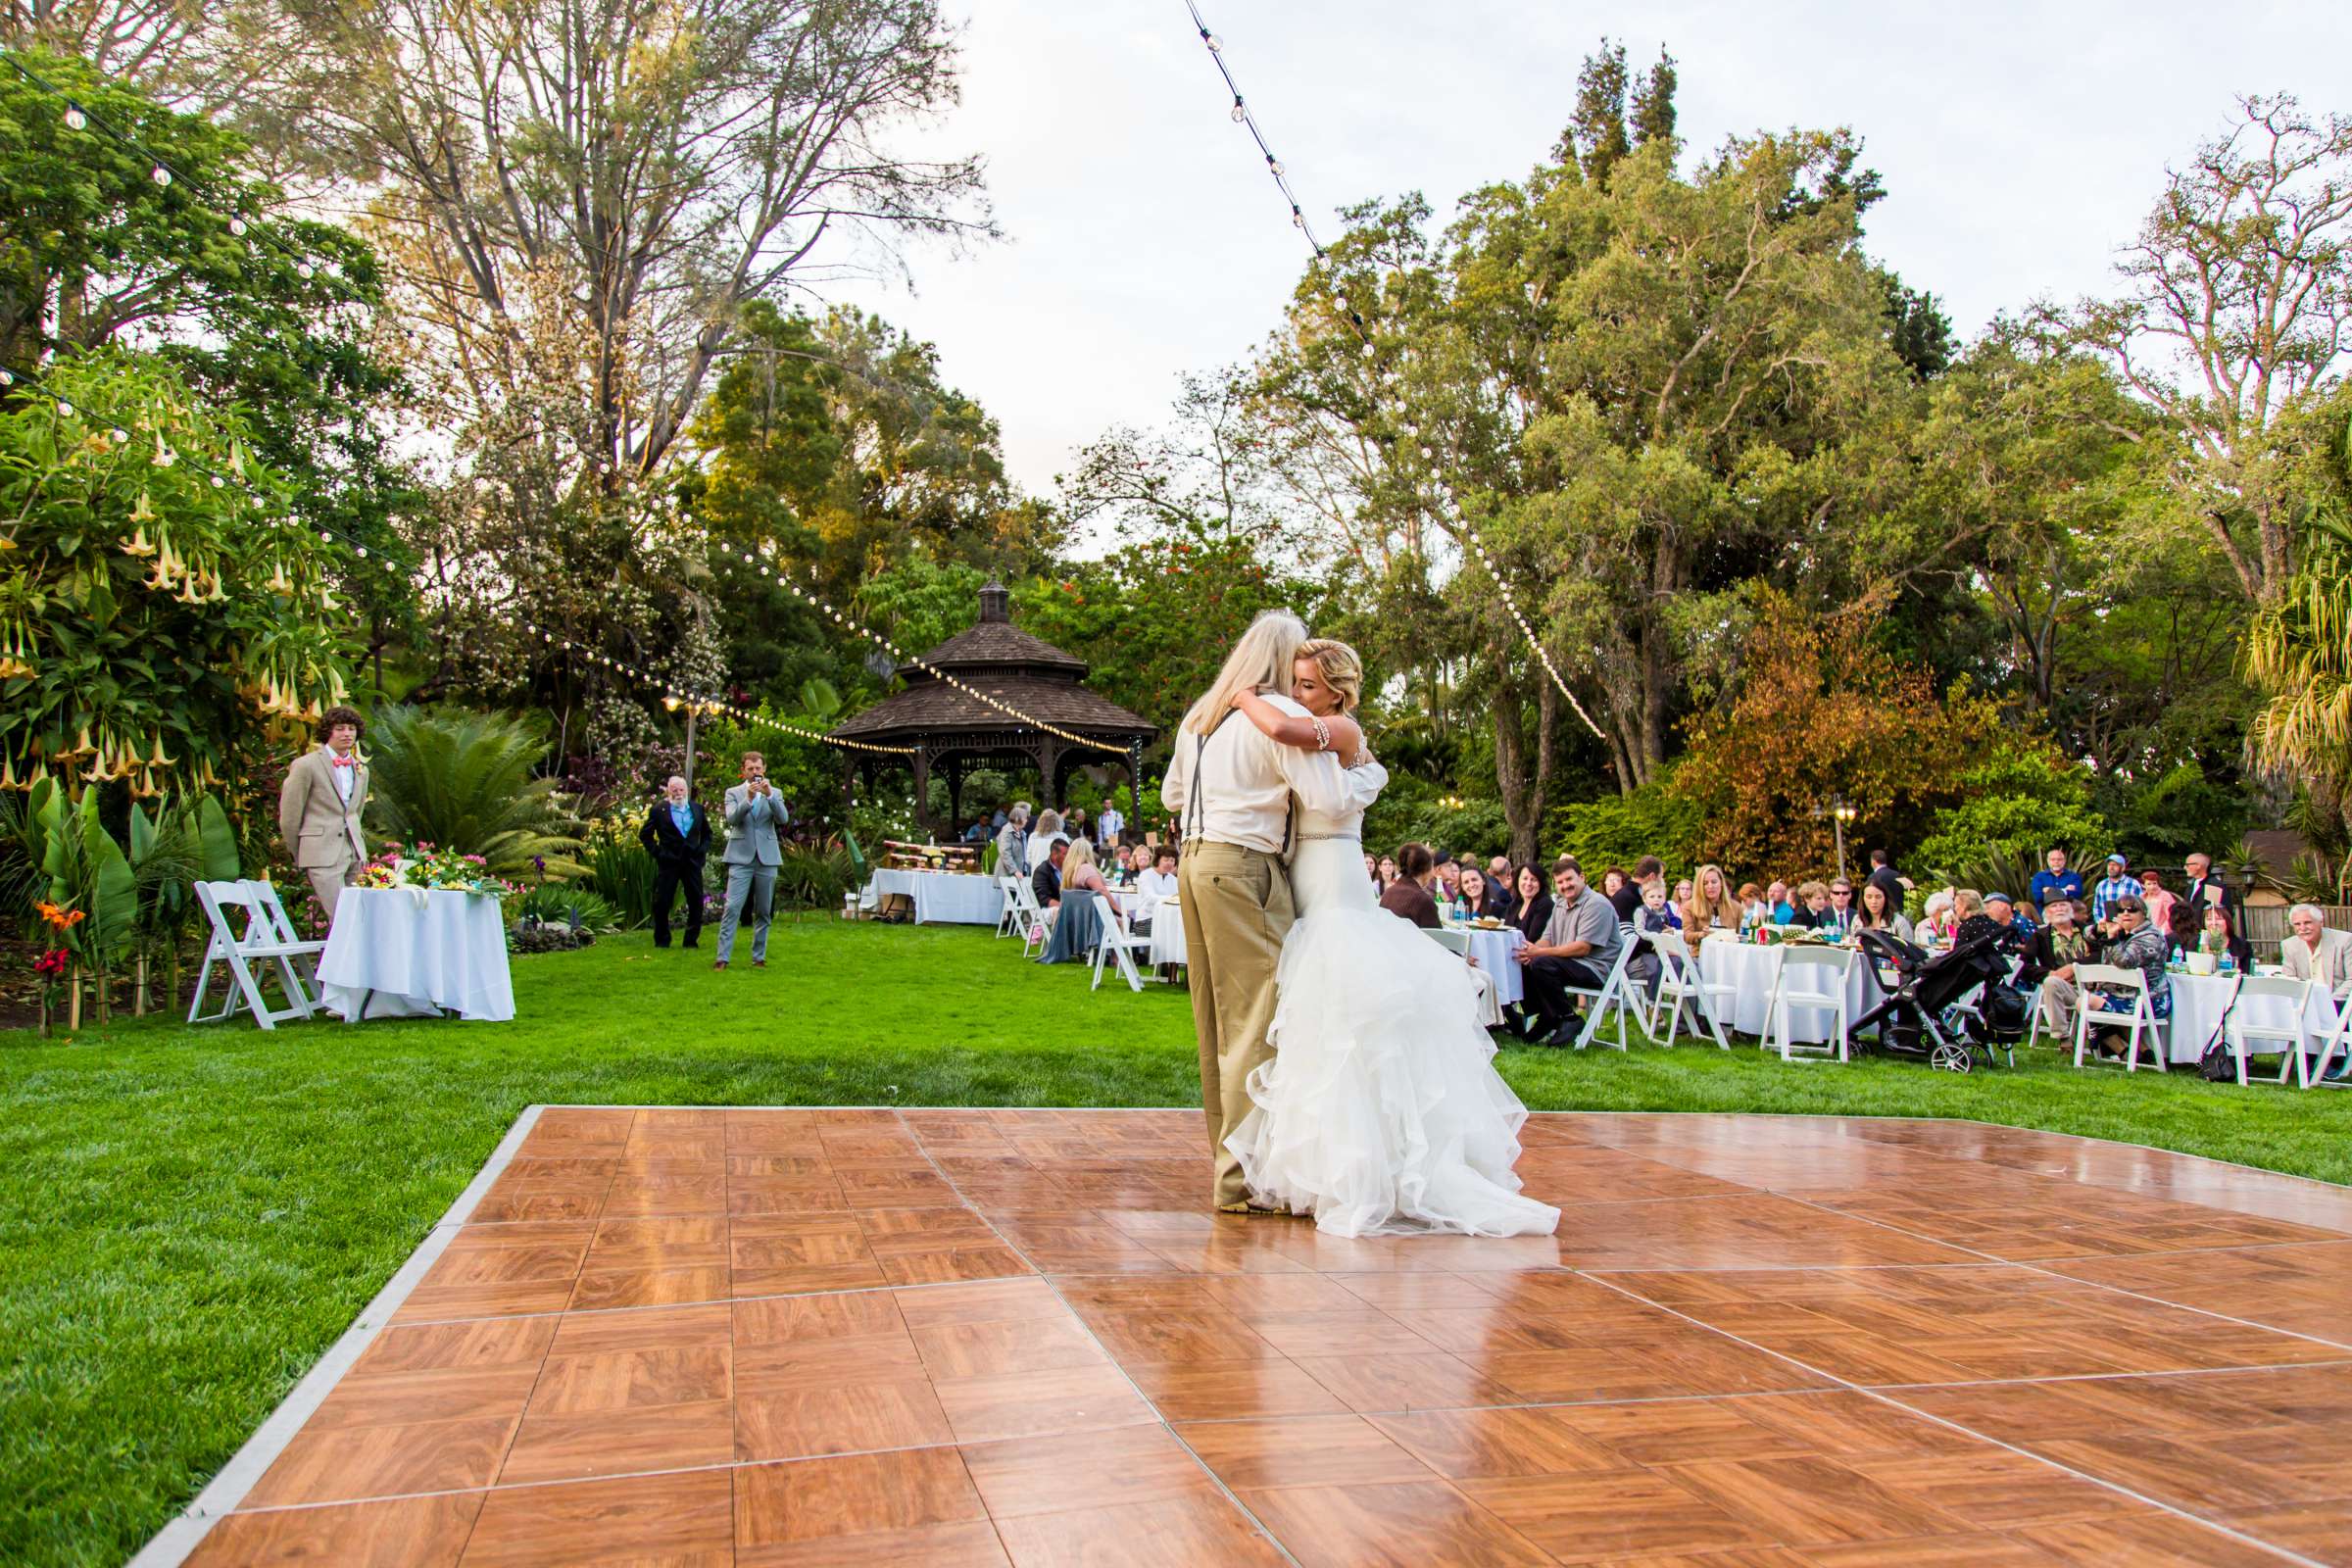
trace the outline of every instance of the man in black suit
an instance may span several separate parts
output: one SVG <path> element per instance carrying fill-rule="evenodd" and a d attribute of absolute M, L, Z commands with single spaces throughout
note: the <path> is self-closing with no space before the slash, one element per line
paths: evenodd
<path fill-rule="evenodd" d="M 683 887 L 685 898 L 685 949 L 696 949 L 705 907 L 704 866 L 712 837 L 706 809 L 688 799 L 686 780 L 675 774 L 666 781 L 664 799 L 652 807 L 638 837 L 654 859 L 657 870 L 652 899 L 655 947 L 669 947 L 668 909 L 673 894 Z"/>
<path fill-rule="evenodd" d="M 2210 906 L 2224 907 L 2235 915 L 2234 902 L 2221 878 L 2213 873 L 2211 857 L 2201 852 L 2195 852 L 2184 858 L 2188 880 L 2181 896 L 2183 902 L 2198 912 L 2199 929 L 2202 929 L 2203 908 Z"/>
<path fill-rule="evenodd" d="M 1868 883 L 1880 887 L 1886 899 L 1889 912 L 1901 912 L 1907 889 L 1903 879 L 1891 863 L 1888 852 L 1884 849 L 1873 849 L 1869 855 L 1872 868 L 1865 879 Z M 1854 906 L 1858 913 L 1860 907 L 1858 902 Z"/>

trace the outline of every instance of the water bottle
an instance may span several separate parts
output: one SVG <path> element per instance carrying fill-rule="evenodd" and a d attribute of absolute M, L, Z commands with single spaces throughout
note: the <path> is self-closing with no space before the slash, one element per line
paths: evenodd
<path fill-rule="evenodd" d="M 2225 977 L 2234 976 L 2235 968 L 2233 956 L 2226 948 L 2219 956 L 2218 963 L 2218 973 Z"/>
<path fill-rule="evenodd" d="M 2184 956 L 2180 944 L 2175 944 L 2172 951 L 2170 968 L 2177 973 L 2184 968 Z"/>

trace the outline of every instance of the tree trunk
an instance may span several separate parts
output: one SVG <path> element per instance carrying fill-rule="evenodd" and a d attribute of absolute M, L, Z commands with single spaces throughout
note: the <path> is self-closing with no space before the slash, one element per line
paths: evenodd
<path fill-rule="evenodd" d="M 1543 806 L 1542 789 L 1531 781 L 1527 756 L 1522 699 L 1504 652 L 1496 657 L 1497 676 L 1490 701 L 1495 746 L 1496 782 L 1509 834 L 1510 852 L 1514 861 L 1530 861 L 1536 857 Z"/>

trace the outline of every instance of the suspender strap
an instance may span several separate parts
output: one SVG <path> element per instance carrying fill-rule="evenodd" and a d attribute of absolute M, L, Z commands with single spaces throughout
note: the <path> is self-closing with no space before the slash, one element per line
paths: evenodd
<path fill-rule="evenodd" d="M 1229 709 L 1207 735 L 1196 734 L 1196 759 L 1188 792 L 1188 807 L 1185 818 L 1185 840 L 1189 843 L 1204 837 L 1204 825 L 1202 765 L 1206 745 L 1210 737 L 1235 715 L 1238 710 Z M 1287 859 L 1293 848 L 1297 801 L 1295 795 L 1286 796 L 1286 815 L 1280 858 Z"/>

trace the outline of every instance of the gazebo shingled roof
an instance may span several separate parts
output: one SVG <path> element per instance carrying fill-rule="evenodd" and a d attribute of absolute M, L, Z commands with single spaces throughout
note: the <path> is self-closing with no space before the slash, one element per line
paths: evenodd
<path fill-rule="evenodd" d="M 923 816 L 931 768 L 944 766 L 949 778 L 951 817 L 959 817 L 961 778 L 971 768 L 1004 760 L 1026 764 L 1038 770 L 1045 804 L 1057 804 L 1067 772 L 1084 761 L 1119 759 L 1128 773 L 1134 812 L 1140 818 L 1140 751 L 1158 733 L 1152 723 L 1082 685 L 1087 663 L 1011 624 L 1008 592 L 993 580 L 980 591 L 977 622 L 899 670 L 906 688 L 838 724 L 832 732 L 837 738 L 911 746 L 916 800 Z M 1019 719 L 938 679 L 926 665 L 952 672 L 957 679 L 1037 720 L 1117 747 L 1113 753 L 1079 746 Z M 852 765 L 865 768 L 869 784 L 879 760 L 875 754 L 844 752 Z"/>

